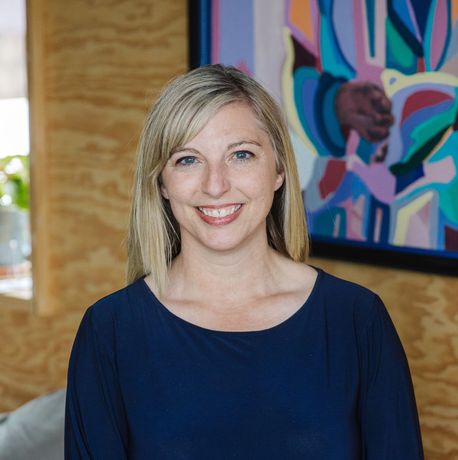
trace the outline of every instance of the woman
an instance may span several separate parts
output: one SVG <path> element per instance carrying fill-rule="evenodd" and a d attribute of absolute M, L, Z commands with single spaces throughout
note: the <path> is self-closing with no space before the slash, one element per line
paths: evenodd
<path fill-rule="evenodd" d="M 305 263 L 308 250 L 306 225 L 294 157 L 288 133 L 278 106 L 260 85 L 234 68 L 215 65 L 197 69 L 174 80 L 165 88 L 148 117 L 140 143 L 128 243 L 128 286 L 98 301 L 86 311 L 73 346 L 69 369 L 66 415 L 66 458 L 135 459 L 422 459 L 421 438 L 408 365 L 399 339 L 381 300 L 369 290 L 334 277 Z"/>

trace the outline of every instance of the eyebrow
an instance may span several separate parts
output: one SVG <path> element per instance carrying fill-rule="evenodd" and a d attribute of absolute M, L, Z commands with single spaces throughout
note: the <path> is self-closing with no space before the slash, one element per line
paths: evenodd
<path fill-rule="evenodd" d="M 261 147 L 261 144 L 258 142 L 254 140 L 241 140 L 241 141 L 229 144 L 227 148 L 227 150 L 246 144 L 250 144 L 255 145 Z"/>
<path fill-rule="evenodd" d="M 258 141 L 252 140 L 242 140 L 229 144 L 228 145 L 226 149 L 226 150 L 230 150 L 239 146 L 248 144 L 255 145 L 259 147 L 263 147 L 262 146 Z M 189 147 L 182 147 L 180 146 L 173 150 L 170 156 L 171 156 L 184 151 L 188 151 L 196 153 L 200 153 L 197 149 Z"/>

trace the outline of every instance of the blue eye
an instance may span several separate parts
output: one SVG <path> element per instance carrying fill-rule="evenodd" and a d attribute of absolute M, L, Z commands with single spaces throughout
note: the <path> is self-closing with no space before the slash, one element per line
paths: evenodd
<path fill-rule="evenodd" d="M 180 165 L 184 166 L 191 165 L 195 164 L 196 160 L 196 158 L 192 156 L 186 156 L 181 158 L 176 161 L 176 165 Z"/>
<path fill-rule="evenodd" d="M 238 151 L 234 153 L 234 155 L 237 160 L 244 161 L 248 160 L 254 155 L 250 152 L 246 151 Z"/>

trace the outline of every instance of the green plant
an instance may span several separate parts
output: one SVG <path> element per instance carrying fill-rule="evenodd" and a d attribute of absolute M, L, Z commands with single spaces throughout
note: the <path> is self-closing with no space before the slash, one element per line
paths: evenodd
<path fill-rule="evenodd" d="M 12 205 L 24 210 L 29 210 L 29 187 L 30 183 L 29 176 L 29 156 L 14 155 L 0 158 L 0 206 L 10 206 Z"/>

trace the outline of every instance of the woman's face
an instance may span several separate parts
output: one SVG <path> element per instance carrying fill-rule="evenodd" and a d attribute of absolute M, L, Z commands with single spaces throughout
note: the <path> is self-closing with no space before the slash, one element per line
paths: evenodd
<path fill-rule="evenodd" d="M 207 123 L 197 136 L 172 154 L 161 174 L 161 193 L 170 203 L 172 211 L 180 227 L 182 249 L 190 246 L 210 248 L 214 250 L 231 250 L 252 241 L 262 244 L 266 243 L 266 218 L 271 208 L 275 191 L 283 184 L 284 174 L 276 171 L 275 154 L 267 134 L 261 127 L 252 109 L 246 104 L 236 102 L 222 107 Z"/>

